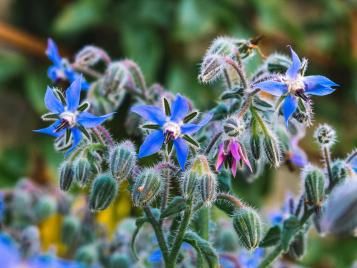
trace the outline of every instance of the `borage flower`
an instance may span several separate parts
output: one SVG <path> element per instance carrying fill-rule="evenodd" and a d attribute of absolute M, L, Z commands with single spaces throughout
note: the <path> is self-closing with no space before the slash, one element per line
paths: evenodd
<path fill-rule="evenodd" d="M 72 144 L 67 153 L 69 153 L 79 144 L 82 139 L 82 132 L 88 136 L 86 128 L 93 128 L 99 125 L 114 114 L 113 113 L 102 116 L 97 116 L 85 111 L 90 106 L 85 102 L 79 105 L 81 88 L 81 77 L 80 77 L 74 81 L 65 92 L 65 96 L 58 90 L 48 87 L 45 96 L 45 104 L 50 113 L 44 115 L 42 119 L 49 121 L 55 121 L 53 124 L 46 128 L 33 131 L 53 136 L 57 138 L 64 136 L 68 137 L 72 136 Z"/>
<path fill-rule="evenodd" d="M 252 173 L 251 163 L 250 165 L 250 163 L 244 148 L 242 144 L 239 143 L 236 139 L 232 138 L 232 139 L 227 140 L 220 144 L 219 146 L 217 159 L 216 166 L 216 170 L 219 171 L 222 167 L 225 162 L 231 170 L 231 171 L 234 177 L 236 176 L 237 169 L 238 167 L 238 163 L 242 168 L 243 164 L 243 163 L 248 166 L 248 167 Z"/>
<path fill-rule="evenodd" d="M 171 102 L 171 106 L 165 105 L 166 109 L 165 108 L 166 115 L 160 107 L 145 105 L 136 105 L 132 107 L 131 111 L 139 115 L 148 121 L 155 124 L 153 127 L 157 130 L 154 131 L 146 137 L 143 143 L 140 147 L 138 157 L 141 158 L 151 155 L 159 151 L 164 143 L 172 142 L 176 152 L 177 159 L 182 170 L 183 170 L 189 153 L 189 148 L 186 142 L 194 140 L 189 135 L 197 132 L 211 120 L 212 114 L 207 114 L 198 124 L 185 122 L 189 121 L 190 113 L 188 116 L 189 109 L 189 105 L 187 100 L 179 94 L 177 94 L 175 100 Z"/>
<path fill-rule="evenodd" d="M 276 77 L 270 80 L 259 82 L 253 85 L 254 88 L 258 88 L 266 92 L 275 96 L 284 96 L 284 101 L 282 105 L 282 111 L 287 125 L 289 119 L 297 109 L 298 105 L 297 97 L 304 101 L 308 101 L 309 99 L 308 95 L 313 95 L 322 96 L 330 94 L 335 91 L 334 87 L 338 85 L 326 77 L 321 75 L 304 76 L 303 72 L 305 68 L 304 65 L 307 63 L 302 64 L 298 56 L 290 46 L 292 61 L 292 63 L 285 73 L 285 76 L 280 77 Z"/>
<path fill-rule="evenodd" d="M 67 59 L 61 57 L 58 50 L 57 46 L 53 40 L 52 39 L 48 39 L 48 45 L 46 50 L 46 54 L 51 61 L 52 61 L 53 65 L 48 68 L 48 76 L 52 81 L 56 82 L 64 80 L 68 80 L 71 83 L 77 79 L 82 75 L 74 71 Z M 81 86 L 82 90 L 86 90 L 89 88 L 89 84 L 86 80 L 82 79 Z"/>

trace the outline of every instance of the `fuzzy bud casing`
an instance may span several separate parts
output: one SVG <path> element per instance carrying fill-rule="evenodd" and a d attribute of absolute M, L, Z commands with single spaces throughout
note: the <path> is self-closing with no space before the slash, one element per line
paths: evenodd
<path fill-rule="evenodd" d="M 262 237 L 262 221 L 257 211 L 249 207 L 245 207 L 238 210 L 233 219 L 233 225 L 242 245 L 247 249 L 250 250 L 257 248 Z"/>
<path fill-rule="evenodd" d="M 127 179 L 130 175 L 132 171 L 136 164 L 136 155 L 135 148 L 134 144 L 130 141 L 124 141 L 111 149 L 109 155 L 109 168 L 113 177 L 120 181 Z"/>
<path fill-rule="evenodd" d="M 90 163 L 87 159 L 83 158 L 80 158 L 75 162 L 73 166 L 74 170 L 74 175 L 76 180 L 80 187 L 82 187 L 86 186 L 93 177 L 94 175 L 93 169 Z"/>
<path fill-rule="evenodd" d="M 224 121 L 223 128 L 225 133 L 230 137 L 237 137 L 243 133 L 245 129 L 245 126 L 243 121 L 235 117 L 230 117 Z"/>
<path fill-rule="evenodd" d="M 78 237 L 80 229 L 80 223 L 79 219 L 71 215 L 67 215 L 63 220 L 61 228 L 61 242 L 67 245 L 71 245 Z"/>
<path fill-rule="evenodd" d="M 321 125 L 315 130 L 314 137 L 317 143 L 322 147 L 327 147 L 329 148 L 335 144 L 336 140 L 336 133 L 334 129 L 330 126 L 326 124 L 322 124 L 324 125 Z"/>
<path fill-rule="evenodd" d="M 129 257 L 127 254 L 119 253 L 121 252 L 116 252 L 110 256 L 109 264 L 109 268 L 130 268 L 131 266 L 131 262 Z"/>
<path fill-rule="evenodd" d="M 325 180 L 323 172 L 318 168 L 313 166 L 307 166 L 304 171 L 303 174 L 304 184 L 305 196 L 306 202 L 310 205 L 316 206 L 320 207 L 324 199 L 325 191 Z"/>
<path fill-rule="evenodd" d="M 140 207 L 149 204 L 154 201 L 160 191 L 161 183 L 162 179 L 160 173 L 156 170 L 152 168 L 146 168 L 139 174 L 135 180 L 133 187 L 132 194 L 132 199 L 135 206 Z"/>
<path fill-rule="evenodd" d="M 269 135 L 265 135 L 263 139 L 263 146 L 265 154 L 265 155 L 267 159 L 273 167 L 279 167 L 280 163 L 280 149 L 277 141 L 274 137 Z"/>
<path fill-rule="evenodd" d="M 94 211 L 103 210 L 107 208 L 115 198 L 118 191 L 118 182 L 113 177 L 108 174 L 99 174 L 95 179 L 92 184 L 92 188 L 89 197 L 89 205 L 90 209 Z"/>
<path fill-rule="evenodd" d="M 61 164 L 59 172 L 60 176 L 59 185 L 60 183 L 60 189 L 64 191 L 68 191 L 71 185 L 74 178 L 74 174 L 73 165 L 71 162 L 66 161 Z"/>
<path fill-rule="evenodd" d="M 76 252 L 75 256 L 75 260 L 79 262 L 86 267 L 92 267 L 98 260 L 98 248 L 93 244 L 88 244 L 80 247 Z"/>
<path fill-rule="evenodd" d="M 40 197 L 35 204 L 34 208 L 34 212 L 38 220 L 41 221 L 49 217 L 55 213 L 57 208 L 56 200 L 52 197 L 48 195 L 46 195 Z"/>
<path fill-rule="evenodd" d="M 124 64 L 120 61 L 118 62 L 114 62 L 109 65 L 105 74 L 103 82 L 103 87 L 106 91 L 104 92 L 117 93 L 121 92 L 124 87 L 128 82 L 129 84 L 130 75 L 127 69 Z"/>
<path fill-rule="evenodd" d="M 92 66 L 96 64 L 100 61 L 102 60 L 107 63 L 109 63 L 110 59 L 107 53 L 103 50 L 97 47 L 93 46 L 86 46 L 78 52 L 75 57 L 75 64 L 82 66 Z"/>
<path fill-rule="evenodd" d="M 336 185 L 344 182 L 348 177 L 350 172 L 349 173 L 349 168 L 346 162 L 342 160 L 335 160 L 331 165 L 332 177 L 332 181 L 334 185 Z"/>

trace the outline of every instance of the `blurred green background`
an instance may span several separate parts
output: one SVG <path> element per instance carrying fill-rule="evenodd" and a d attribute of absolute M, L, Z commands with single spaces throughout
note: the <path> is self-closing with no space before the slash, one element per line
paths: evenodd
<path fill-rule="evenodd" d="M 52 139 L 34 134 L 30 130 L 42 127 L 39 117 L 45 110 L 43 98 L 46 85 L 50 83 L 46 73 L 49 62 L 44 53 L 47 38 L 52 37 L 58 44 L 62 52 L 70 58 L 85 44 L 91 44 L 104 48 L 114 59 L 131 58 L 141 66 L 148 83 L 158 82 L 174 92 L 181 92 L 189 97 L 202 109 L 211 107 L 219 93 L 219 83 L 207 86 L 198 83 L 197 78 L 200 61 L 211 41 L 217 36 L 252 37 L 259 35 L 264 36 L 260 46 L 265 55 L 276 51 L 287 53 L 286 45 L 291 44 L 299 55 L 310 59 L 308 74 L 324 74 L 342 86 L 335 93 L 326 97 L 314 99 L 316 122 L 326 122 L 336 127 L 340 141 L 335 149 L 335 156 L 342 157 L 357 145 L 357 2 L 353 0 L 297 0 L 293 1 L 279 0 L 149 0 L 81 0 L 77 1 L 63 0 L 0 0 L 0 186 L 5 187 L 13 185 L 20 177 L 29 176 L 43 180 L 55 177 L 55 172 L 62 155 L 53 152 Z M 311 263 L 318 262 L 322 252 L 329 256 L 329 244 L 323 244 L 318 240 L 313 241 L 318 253 L 307 259 Z M 309 136 L 302 144 L 313 160 L 319 161 L 319 152 Z M 258 57 L 249 62 L 251 70 L 260 62 Z M 110 126 L 120 131 L 121 127 L 115 119 Z M 127 113 L 123 107 L 120 112 Z"/>

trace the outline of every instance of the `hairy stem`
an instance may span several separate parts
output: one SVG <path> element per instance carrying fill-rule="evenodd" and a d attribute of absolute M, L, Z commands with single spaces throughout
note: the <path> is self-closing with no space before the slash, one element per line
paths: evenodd
<path fill-rule="evenodd" d="M 248 85 L 245 74 L 240 65 L 239 65 L 234 61 L 230 58 L 226 57 L 225 59 L 226 63 L 233 67 L 233 68 L 237 73 L 240 78 L 242 85 L 245 90 L 248 89 Z"/>
<path fill-rule="evenodd" d="M 224 132 L 220 132 L 218 133 L 212 138 L 205 151 L 205 154 L 208 155 L 215 144 L 220 137 L 223 133 Z"/>
<path fill-rule="evenodd" d="M 331 158 L 329 149 L 326 147 L 324 147 L 323 150 L 323 155 L 326 166 L 327 171 L 329 180 L 329 184 L 328 189 L 332 188 L 333 186 L 333 180 L 331 166 Z"/>
<path fill-rule="evenodd" d="M 281 255 L 283 251 L 281 246 L 279 244 L 264 260 L 260 263 L 259 268 L 263 268 L 270 267 L 271 264 Z"/>
<path fill-rule="evenodd" d="M 98 79 L 102 77 L 104 75 L 90 68 L 82 66 L 76 64 L 72 64 L 73 69 L 79 72 L 90 76 L 96 79 Z"/>
<path fill-rule="evenodd" d="M 161 205 L 160 209 L 161 213 L 165 210 L 168 202 L 169 194 L 170 190 L 171 174 L 171 170 L 168 168 L 164 170 L 166 176 L 163 177 L 164 181 L 164 186 L 163 190 L 161 194 Z M 164 219 L 162 218 L 160 218 L 159 223 L 161 227 L 162 224 Z"/>
<path fill-rule="evenodd" d="M 236 197 L 228 193 L 218 193 L 217 196 L 217 200 L 225 200 L 231 203 L 236 207 L 243 208 L 244 206 L 242 202 Z"/>
<path fill-rule="evenodd" d="M 169 257 L 170 262 L 170 266 L 168 267 L 175 267 L 178 254 L 182 244 L 185 233 L 190 221 L 192 212 L 192 199 L 191 197 L 188 201 L 187 207 L 186 208 L 181 222 L 172 247 L 171 250 Z"/>
<path fill-rule="evenodd" d="M 161 251 L 166 265 L 167 264 L 169 263 L 169 253 L 166 241 L 164 237 L 163 232 L 157 221 L 152 213 L 150 208 L 147 205 L 145 208 L 144 206 L 144 211 L 147 217 L 153 228 Z"/>

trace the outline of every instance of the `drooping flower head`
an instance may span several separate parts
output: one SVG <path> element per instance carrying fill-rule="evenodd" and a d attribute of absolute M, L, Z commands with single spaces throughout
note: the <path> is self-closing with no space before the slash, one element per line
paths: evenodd
<path fill-rule="evenodd" d="M 164 143 L 173 142 L 173 146 L 175 147 L 177 159 L 183 171 L 189 152 L 189 148 L 186 141 L 192 139 L 189 135 L 196 133 L 211 120 L 213 114 L 208 114 L 198 123 L 188 123 L 185 119 L 189 112 L 189 105 L 187 100 L 179 94 L 177 94 L 175 100 L 171 102 L 170 110 L 165 112 L 161 109 L 159 107 L 147 105 L 136 105 L 132 107 L 131 111 L 139 115 L 149 122 L 155 124 L 155 130 L 145 138 L 144 142 L 140 147 L 138 157 L 141 158 L 151 155 L 159 151 Z"/>
<path fill-rule="evenodd" d="M 71 147 L 68 149 L 67 154 L 71 152 L 80 142 L 82 139 L 82 133 L 87 134 L 86 128 L 93 128 L 99 125 L 113 115 L 109 114 L 101 116 L 97 116 L 85 111 L 89 107 L 87 103 L 80 104 L 81 80 L 81 76 L 73 82 L 65 92 L 65 96 L 58 90 L 48 87 L 44 98 L 45 104 L 50 113 L 44 115 L 42 119 L 49 121 L 56 121 L 48 127 L 33 131 L 36 132 L 46 134 L 58 138 L 66 135 L 67 138 L 71 137 L 72 141 Z"/>
<path fill-rule="evenodd" d="M 217 159 L 216 166 L 216 170 L 219 171 L 222 167 L 225 162 L 231 170 L 231 172 L 235 178 L 238 166 L 243 166 L 243 162 L 252 172 L 252 168 L 244 148 L 242 144 L 237 141 L 237 140 L 233 138 L 228 140 L 227 140 L 220 144 L 219 146 Z"/>
<path fill-rule="evenodd" d="M 48 76 L 52 81 L 56 82 L 60 81 L 65 80 L 69 81 L 71 83 L 73 82 L 81 76 L 81 74 L 77 73 L 71 66 L 67 59 L 61 57 L 59 53 L 58 48 L 54 41 L 52 39 L 48 39 L 48 45 L 46 50 L 46 54 L 51 61 L 52 61 L 53 65 L 48 68 Z M 82 90 L 86 90 L 89 88 L 89 84 L 85 79 L 81 79 L 81 88 Z"/>
<path fill-rule="evenodd" d="M 339 86 L 338 85 L 326 77 L 321 75 L 304 76 L 303 72 L 305 68 L 303 64 L 298 56 L 290 46 L 292 61 L 292 63 L 285 73 L 285 76 L 278 77 L 253 84 L 254 88 L 258 88 L 266 92 L 275 96 L 284 96 L 284 101 L 282 105 L 282 110 L 286 124 L 288 124 L 289 119 L 297 109 L 298 105 L 298 97 L 305 102 L 309 100 L 309 95 L 313 95 L 322 96 L 330 94 L 336 90 L 333 87 Z"/>

